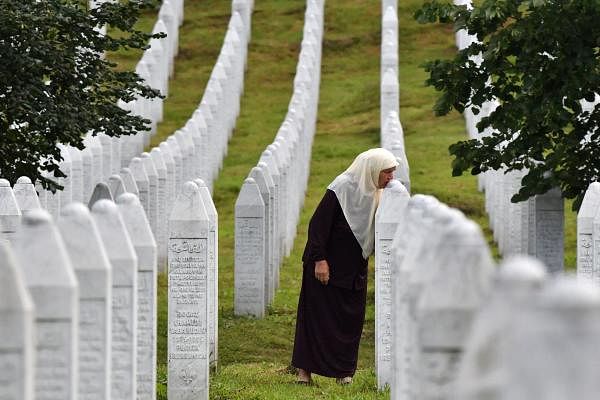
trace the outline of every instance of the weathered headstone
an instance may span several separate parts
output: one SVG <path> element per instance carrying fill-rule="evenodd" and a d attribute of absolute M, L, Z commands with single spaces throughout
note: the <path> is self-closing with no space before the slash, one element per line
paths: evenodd
<path fill-rule="evenodd" d="M 98 230 L 89 210 L 82 203 L 71 203 L 61 210 L 61 217 L 58 221 L 58 227 L 61 232 L 66 248 L 79 283 L 79 336 L 78 340 L 79 366 L 79 399 L 88 399 L 111 400 L 110 388 L 112 301 L 112 269 Z"/>
<path fill-rule="evenodd" d="M 258 186 L 253 178 L 247 178 L 241 189 L 235 205 L 235 263 L 234 267 L 235 289 L 234 311 L 235 315 L 248 315 L 260 318 L 264 317 L 266 309 L 265 298 L 265 276 L 267 263 L 265 259 L 265 233 L 266 229 L 265 206 Z"/>
<path fill-rule="evenodd" d="M 15 237 L 16 232 L 21 222 L 21 212 L 12 189 L 8 180 L 4 179 L 0 179 L 0 230 L 2 234 L 2 238 L 13 242 Z"/>
<path fill-rule="evenodd" d="M 28 177 L 23 176 L 18 178 L 13 188 L 13 192 L 19 208 L 22 214 L 32 209 L 37 209 L 41 208 L 40 202 L 34 186 L 31 181 Z"/>
<path fill-rule="evenodd" d="M 92 209 L 93 205 L 98 201 L 102 199 L 111 200 L 112 202 L 113 198 L 109 185 L 103 182 L 99 182 L 95 187 L 91 197 L 88 203 L 88 208 Z"/>
<path fill-rule="evenodd" d="M 0 241 L 0 301 L 0 372 L 0 398 L 8 400 L 34 400 L 35 341 L 34 320 L 34 306 L 32 298 L 26 286 L 21 267 L 17 263 L 8 244 Z"/>
<path fill-rule="evenodd" d="M 211 366 L 216 368 L 218 360 L 218 264 L 218 214 L 206 183 L 201 179 L 193 180 L 199 188 L 203 204 L 208 216 L 209 222 L 208 251 L 208 302 L 209 324 L 209 354 Z"/>
<path fill-rule="evenodd" d="M 392 180 L 384 190 L 380 202 L 375 219 L 375 338 L 376 370 L 378 386 L 381 389 L 392 384 L 392 308 L 392 262 L 391 245 L 398 226 L 403 223 L 405 207 L 408 203 L 410 196 L 404 186 L 398 180 Z"/>
<path fill-rule="evenodd" d="M 594 276 L 594 261 L 596 254 L 594 251 L 593 224 L 595 216 L 600 210 L 600 182 L 594 182 L 589 185 L 579 210 L 577 217 L 577 276 L 592 281 Z"/>
<path fill-rule="evenodd" d="M 78 396 L 78 370 L 77 343 L 79 335 L 78 316 L 78 283 L 63 241 L 48 212 L 40 209 L 32 210 L 24 215 L 22 223 L 14 243 L 14 252 L 18 263 L 22 269 L 24 278 L 35 305 L 36 358 L 35 365 L 35 399 L 47 399 L 76 400 Z"/>
<path fill-rule="evenodd" d="M 185 182 L 171 213 L 169 223 L 168 260 L 169 280 L 168 367 L 168 395 L 169 399 L 192 400 L 207 400 L 209 391 L 209 350 L 207 286 L 208 282 L 207 269 L 209 221 L 201 199 L 199 188 L 192 182 Z"/>
<path fill-rule="evenodd" d="M 98 228 L 112 268 L 112 334 L 111 399 L 132 400 L 136 398 L 137 377 L 137 287 L 137 271 L 138 259 L 122 218 L 114 202 L 104 199 L 96 201 L 92 208 L 92 214 Z"/>
<path fill-rule="evenodd" d="M 157 289 L 157 245 L 145 213 L 137 197 L 129 192 L 117 197 L 116 202 L 135 250 L 138 260 L 137 280 L 138 285 L 137 308 L 137 400 L 151 400 L 155 398 L 156 370 Z"/>

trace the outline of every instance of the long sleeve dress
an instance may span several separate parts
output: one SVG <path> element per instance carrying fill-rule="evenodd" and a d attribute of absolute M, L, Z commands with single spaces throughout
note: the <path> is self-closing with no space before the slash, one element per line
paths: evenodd
<path fill-rule="evenodd" d="M 361 246 L 356 239 L 344 215 L 335 193 L 328 189 L 310 221 L 307 242 L 303 257 L 303 277 L 298 307 L 294 348 L 291 365 L 323 376 L 339 378 L 354 375 L 357 364 L 359 343 L 364 323 L 367 287 L 367 260 L 363 258 Z M 315 261 L 327 260 L 330 268 L 330 276 L 328 285 L 321 284 L 314 276 Z"/>

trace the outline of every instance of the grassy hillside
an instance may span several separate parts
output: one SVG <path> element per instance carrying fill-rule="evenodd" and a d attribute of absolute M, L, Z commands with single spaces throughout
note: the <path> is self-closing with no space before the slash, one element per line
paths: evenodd
<path fill-rule="evenodd" d="M 235 199 L 243 180 L 267 144 L 271 142 L 285 115 L 291 94 L 303 23 L 304 0 L 256 0 L 244 93 L 240 118 L 221 172 L 214 189 L 214 198 L 219 214 L 219 346 L 220 362 L 218 370 L 211 376 L 211 399 L 387 399 L 389 394 L 376 392 L 374 371 L 374 337 L 373 283 L 370 283 L 367 317 L 360 349 L 359 368 L 354 385 L 340 388 L 332 379 L 317 378 L 314 387 L 296 386 L 289 366 L 301 272 L 300 258 L 304 243 L 308 221 L 327 184 L 351 162 L 355 154 L 379 143 L 379 85 L 380 3 L 366 0 L 326 0 L 321 93 L 316 137 L 313 148 L 309 185 L 293 251 L 281 268 L 281 285 L 267 317 L 262 320 L 233 317 L 233 215 Z M 487 218 L 483 211 L 483 195 L 476 190 L 476 178 L 469 176 L 450 178 L 448 144 L 465 138 L 464 120 L 458 114 L 436 119 L 431 110 L 437 94 L 424 86 L 425 74 L 419 66 L 424 60 L 451 55 L 455 51 L 453 33 L 450 27 L 417 25 L 411 17 L 422 1 L 400 1 L 400 114 L 406 137 L 406 149 L 411 169 L 413 192 L 432 194 L 450 205 L 460 209 L 487 229 Z M 165 102 L 165 119 L 152 143 L 157 144 L 186 121 L 198 104 L 221 45 L 229 15 L 229 0 L 187 0 L 186 18 L 180 32 L 180 53 L 176 63 L 176 74 L 170 85 L 170 96 Z M 159 399 L 165 399 L 166 368 L 166 277 L 161 275 L 159 295 Z M 574 264 L 573 246 L 574 234 L 569 234 L 568 262 Z M 135 55 L 114 55 L 130 66 L 137 59 Z M 567 231 L 574 232 L 572 214 L 567 220 Z M 149 15 L 144 23 L 148 27 L 154 17 Z"/>

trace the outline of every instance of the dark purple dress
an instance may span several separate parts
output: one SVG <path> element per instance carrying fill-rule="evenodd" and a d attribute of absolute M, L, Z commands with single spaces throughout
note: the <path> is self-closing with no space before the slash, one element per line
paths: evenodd
<path fill-rule="evenodd" d="M 354 375 L 357 364 L 359 343 L 364 323 L 367 286 L 367 261 L 363 257 L 361 248 L 349 226 L 334 192 L 328 189 L 310 221 L 307 242 L 303 257 L 303 276 L 297 314 L 295 340 L 292 361 L 294 367 L 324 376 L 339 378 Z M 330 268 L 330 277 L 328 285 L 321 284 L 314 276 L 315 261 L 326 259 Z"/>

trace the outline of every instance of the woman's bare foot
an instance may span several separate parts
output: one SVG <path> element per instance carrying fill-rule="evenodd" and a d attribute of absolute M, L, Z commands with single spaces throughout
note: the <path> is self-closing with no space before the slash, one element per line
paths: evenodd
<path fill-rule="evenodd" d="M 336 379 L 336 382 L 341 385 L 348 385 L 352 383 L 352 377 L 348 376 L 347 377 L 339 378 Z"/>
<path fill-rule="evenodd" d="M 311 382 L 311 373 L 303 369 L 299 368 L 298 369 L 297 378 L 296 382 L 299 384 L 310 384 Z"/>

